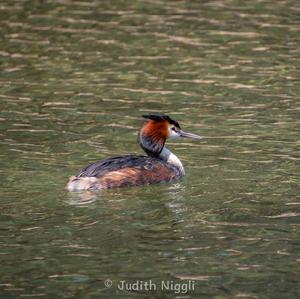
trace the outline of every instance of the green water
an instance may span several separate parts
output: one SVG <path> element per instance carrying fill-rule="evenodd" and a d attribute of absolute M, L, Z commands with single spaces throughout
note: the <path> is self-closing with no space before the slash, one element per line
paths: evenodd
<path fill-rule="evenodd" d="M 71 1 L 65 0 L 43 1 L 18 1 L 2 0 L 0 4 L 0 210 L 0 298 L 208 298 L 221 299 L 244 298 L 300 298 L 300 235 L 299 231 L 300 201 L 299 183 L 300 5 L 298 0 L 284 1 Z M 99 194 L 70 194 L 64 190 L 66 179 L 88 163 L 113 155 L 141 152 L 136 142 L 137 131 L 142 122 L 140 115 L 150 112 L 167 113 L 181 123 L 182 128 L 205 137 L 205 142 L 175 141 L 168 145 L 182 160 L 188 175 L 181 181 L 171 184 L 106 191 Z M 120 290 L 118 284 L 122 281 L 153 281 L 157 290 Z M 185 293 L 162 289 L 161 281 L 172 281 L 180 285 L 193 280 L 196 288 Z M 106 279 L 112 280 L 112 288 L 104 285 Z"/>

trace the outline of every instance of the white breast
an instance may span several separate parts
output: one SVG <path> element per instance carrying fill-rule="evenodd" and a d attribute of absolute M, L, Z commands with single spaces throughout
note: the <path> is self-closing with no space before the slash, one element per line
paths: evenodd
<path fill-rule="evenodd" d="M 160 158 L 165 161 L 171 164 L 177 166 L 175 167 L 179 168 L 182 174 L 185 175 L 185 171 L 183 166 L 179 158 L 169 150 L 168 150 L 165 146 L 160 154 Z"/>

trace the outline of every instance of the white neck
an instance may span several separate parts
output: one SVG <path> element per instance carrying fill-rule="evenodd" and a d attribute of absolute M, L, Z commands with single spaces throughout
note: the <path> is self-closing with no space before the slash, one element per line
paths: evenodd
<path fill-rule="evenodd" d="M 178 157 L 165 147 L 164 147 L 159 156 L 161 159 L 179 168 L 183 175 L 185 174 L 185 171 L 183 166 L 181 162 Z"/>

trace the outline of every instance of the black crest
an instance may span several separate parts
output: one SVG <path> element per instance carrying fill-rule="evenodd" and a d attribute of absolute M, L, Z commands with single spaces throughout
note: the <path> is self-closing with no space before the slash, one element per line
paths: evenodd
<path fill-rule="evenodd" d="M 149 115 L 142 115 L 143 118 L 149 119 L 155 121 L 167 121 L 171 124 L 175 125 L 177 128 L 181 129 L 179 123 L 176 121 L 172 119 L 167 115 L 157 115 L 151 114 Z"/>

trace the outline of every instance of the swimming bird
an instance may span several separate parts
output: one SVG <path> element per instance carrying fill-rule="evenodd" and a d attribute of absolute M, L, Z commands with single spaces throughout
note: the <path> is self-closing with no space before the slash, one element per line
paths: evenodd
<path fill-rule="evenodd" d="M 82 169 L 77 176 L 70 177 L 66 187 L 69 191 L 96 190 L 120 187 L 137 186 L 166 182 L 179 179 L 185 175 L 184 167 L 178 157 L 165 147 L 165 143 L 167 139 L 184 138 L 190 138 L 199 140 L 203 138 L 193 133 L 184 132 L 181 128 L 178 122 L 166 115 L 142 115 L 146 120 L 139 131 L 138 138 L 138 143 L 148 156 L 129 154 L 131 155 L 119 156 L 110 158 L 99 161 L 89 165 Z"/>

